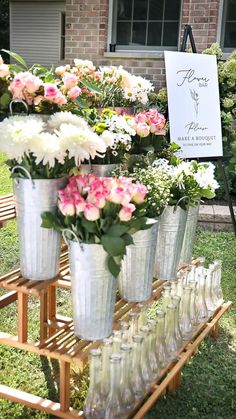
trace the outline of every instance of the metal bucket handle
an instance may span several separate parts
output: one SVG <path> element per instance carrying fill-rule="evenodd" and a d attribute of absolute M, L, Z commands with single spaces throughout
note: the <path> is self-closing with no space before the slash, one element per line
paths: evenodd
<path fill-rule="evenodd" d="M 185 199 L 187 199 L 188 203 L 190 201 L 190 197 L 188 196 L 184 196 L 180 198 L 177 202 L 174 208 L 174 212 L 173 210 L 174 213 L 176 211 L 179 204 L 179 203 Z"/>
<path fill-rule="evenodd" d="M 22 166 L 18 165 L 14 166 L 12 169 L 12 173 L 14 173 L 16 169 L 19 169 L 23 171 L 27 176 L 30 181 L 31 179 L 33 189 L 35 189 L 35 183 L 30 174 L 28 170 Z M 17 187 L 19 186 L 19 181 L 20 180 L 16 179 Z"/>
<path fill-rule="evenodd" d="M 22 103 L 26 111 L 27 115 L 29 114 L 29 108 L 27 104 L 24 100 L 16 99 L 14 99 L 10 102 L 9 107 L 10 115 L 13 116 L 13 110 L 12 108 L 13 104 L 18 103 Z"/>
<path fill-rule="evenodd" d="M 69 248 L 69 244 L 67 236 L 66 238 L 66 233 L 69 232 L 74 237 L 76 242 L 79 243 L 80 246 L 82 251 L 83 251 L 83 247 L 75 233 L 70 229 L 69 228 L 65 228 L 64 230 L 63 228 L 62 235 L 63 239 Z"/>

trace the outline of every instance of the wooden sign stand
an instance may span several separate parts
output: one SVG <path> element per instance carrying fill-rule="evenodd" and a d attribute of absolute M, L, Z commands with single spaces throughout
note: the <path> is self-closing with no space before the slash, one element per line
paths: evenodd
<path fill-rule="evenodd" d="M 195 160 L 201 161 L 205 161 L 207 160 L 212 162 L 216 162 L 218 166 L 223 179 L 224 187 L 232 221 L 234 232 L 236 236 L 236 220 L 234 212 L 233 207 L 232 201 L 230 195 L 229 188 L 224 165 L 224 161 L 228 161 L 230 158 L 230 156 L 221 156 L 217 157 L 199 158 Z M 184 30 L 182 42 L 180 50 L 182 52 L 186 52 L 186 48 L 188 39 L 189 37 L 189 40 L 192 50 L 193 53 L 197 53 L 197 51 L 193 35 L 191 26 L 189 25 L 185 25 Z"/>

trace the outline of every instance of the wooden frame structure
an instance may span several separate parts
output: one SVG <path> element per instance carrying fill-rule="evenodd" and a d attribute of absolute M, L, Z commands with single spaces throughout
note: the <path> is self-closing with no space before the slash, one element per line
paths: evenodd
<path fill-rule="evenodd" d="M 14 336 L 8 333 L 0 332 L 0 344 L 11 346 L 59 361 L 60 369 L 60 386 L 59 403 L 0 384 L 0 396 L 58 417 L 66 419 L 84 418 L 83 412 L 75 410 L 70 406 L 70 365 L 73 361 L 82 368 L 86 363 L 90 349 L 100 346 L 101 341 L 91 342 L 81 340 L 74 336 L 72 319 L 57 314 L 56 297 L 56 288 L 60 287 L 70 289 L 70 283 L 68 253 L 64 246 L 60 259 L 60 271 L 57 279 L 45 281 L 30 281 L 22 277 L 19 268 L 0 277 L 0 287 L 8 291 L 0 299 L 0 309 L 16 301 L 18 309 L 18 335 Z M 160 376 L 141 402 L 136 404 L 127 418 L 141 419 L 161 396 L 167 391 L 174 391 L 181 381 L 181 370 L 198 348 L 205 337 L 211 333 L 215 339 L 218 334 L 218 322 L 225 312 L 229 311 L 231 307 L 231 302 L 227 302 L 220 305 L 208 321 L 199 326 L 190 341 L 185 341 L 179 353 L 178 360 L 170 364 L 162 371 Z M 28 341 L 28 299 L 31 294 L 39 298 L 39 342 Z M 117 328 L 120 320 L 126 320 L 131 309 L 135 309 L 136 304 L 123 301 L 117 293 L 114 321 L 114 328 Z M 15 217 L 14 205 L 11 194 L 0 199 L 0 228 L 6 221 Z M 153 288 L 150 303 L 160 298 L 165 281 L 158 280 L 153 283 Z"/>

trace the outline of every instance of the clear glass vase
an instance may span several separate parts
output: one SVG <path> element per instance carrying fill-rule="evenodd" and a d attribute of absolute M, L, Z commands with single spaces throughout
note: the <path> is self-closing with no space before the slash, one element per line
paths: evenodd
<path fill-rule="evenodd" d="M 101 349 L 94 349 L 90 351 L 89 362 L 89 387 L 87 395 L 85 400 L 84 407 L 84 414 L 87 419 L 93 418 L 96 419 L 104 419 L 104 411 L 105 401 L 101 391 Z"/>
<path fill-rule="evenodd" d="M 180 312 L 179 314 L 180 308 L 180 303 L 181 299 L 178 295 L 174 295 L 172 298 L 172 303 L 176 308 L 175 325 L 175 332 L 178 349 L 180 349 L 182 345 L 182 339 L 183 341 L 182 334 L 180 328 Z"/>
<path fill-rule="evenodd" d="M 189 340 L 192 336 L 193 326 L 191 320 L 190 309 L 191 297 L 192 289 L 188 286 L 187 286 L 183 288 L 183 292 L 181 310 L 181 316 L 180 314 L 181 320 L 180 327 L 182 335 L 183 340 Z"/>
<path fill-rule="evenodd" d="M 189 281 L 188 285 L 192 290 L 190 300 L 190 316 L 192 325 L 192 329 L 193 333 L 197 328 L 197 324 L 196 309 L 196 292 L 197 282 L 194 280 L 190 281 Z"/>
<path fill-rule="evenodd" d="M 176 307 L 172 304 L 167 305 L 166 314 L 166 328 L 165 326 L 166 334 L 166 340 L 165 338 L 166 344 L 166 348 L 168 356 L 168 361 L 173 361 L 177 359 L 178 353 L 178 344 L 176 339 L 175 328 Z"/>
<path fill-rule="evenodd" d="M 136 400 L 140 400 L 144 397 L 146 389 L 146 384 L 143 377 L 141 365 L 142 346 L 143 340 L 143 336 L 137 334 L 132 337 L 133 347 L 131 377 L 131 379 L 132 385 Z"/>
<path fill-rule="evenodd" d="M 160 369 L 158 360 L 156 352 L 156 337 L 157 325 L 157 321 L 154 319 L 149 319 L 147 323 L 150 331 L 149 338 L 149 354 L 150 364 L 153 375 L 155 381 L 158 377 L 160 373 Z"/>
<path fill-rule="evenodd" d="M 216 296 L 217 305 L 219 306 L 219 305 L 223 303 L 224 299 L 223 298 L 223 294 L 221 286 L 222 265 L 222 261 L 220 260 L 215 260 L 214 259 L 213 264 L 215 268 L 214 277 L 214 292 Z"/>
<path fill-rule="evenodd" d="M 123 343 L 120 348 L 122 356 L 122 361 L 121 382 L 121 393 L 122 401 L 124 408 L 125 412 L 130 412 L 135 402 L 135 395 L 133 389 L 131 378 L 131 360 L 132 352 L 133 350 L 131 345 L 129 344 Z"/>
<path fill-rule="evenodd" d="M 116 353 L 119 353 L 120 351 L 120 346 L 122 342 L 122 331 L 120 330 L 113 330 L 113 334 L 112 336 L 113 342 L 113 346 L 112 351 Z"/>
<path fill-rule="evenodd" d="M 171 297 L 172 297 L 176 295 L 177 295 L 178 280 L 177 282 L 177 280 L 173 280 L 171 281 L 170 282 L 171 288 L 170 293 Z"/>
<path fill-rule="evenodd" d="M 147 310 L 148 306 L 146 304 L 142 303 L 138 303 L 137 305 L 138 311 L 139 309 L 138 324 L 138 329 L 139 331 L 141 327 L 147 324 L 148 317 L 147 316 Z"/>
<path fill-rule="evenodd" d="M 138 311 L 131 311 L 129 314 L 129 321 L 130 327 L 129 331 L 130 339 L 130 343 L 132 343 L 132 337 L 137 334 L 138 334 L 138 320 L 139 316 L 137 312 Z"/>
<path fill-rule="evenodd" d="M 166 313 L 162 310 L 158 309 L 156 312 L 157 321 L 156 334 L 156 353 L 160 368 L 163 369 L 166 365 L 168 360 L 168 356 L 166 347 L 165 338 L 165 323 Z"/>
<path fill-rule="evenodd" d="M 141 363 L 142 373 L 146 386 L 146 390 L 148 390 L 155 379 L 155 377 L 152 370 L 150 356 L 150 330 L 148 326 L 146 325 L 147 326 L 142 326 L 140 330 L 140 333 L 143 337 L 141 360 Z"/>
<path fill-rule="evenodd" d="M 167 306 L 171 303 L 171 286 L 170 284 L 166 284 L 163 288 L 163 291 L 161 299 L 161 307 L 163 311 L 166 311 Z"/>
<path fill-rule="evenodd" d="M 129 343 L 129 339 L 130 331 L 129 333 L 130 325 L 128 322 L 122 321 L 120 323 L 120 329 L 122 333 L 122 343 Z"/>
<path fill-rule="evenodd" d="M 200 324 L 206 321 L 208 317 L 208 312 L 205 299 L 205 285 L 206 285 L 204 269 L 204 268 L 199 267 L 201 268 L 197 268 L 196 276 L 197 278 L 196 297 L 195 302 L 196 300 L 196 316 L 197 324 Z"/>
<path fill-rule="evenodd" d="M 107 338 L 103 340 L 103 344 L 101 348 L 102 356 L 102 361 L 101 382 L 101 388 L 102 394 L 105 399 L 107 398 L 110 390 L 110 357 L 112 353 L 113 349 L 113 342 L 112 338 Z"/>
<path fill-rule="evenodd" d="M 213 267 L 211 268 L 205 269 L 205 277 L 206 281 L 205 288 L 205 300 L 209 316 L 212 315 L 216 308 L 216 306 L 213 293 L 213 285 L 214 273 L 214 269 Z"/>
<path fill-rule="evenodd" d="M 102 418 L 109 419 L 120 419 L 124 417 L 125 410 L 122 399 L 120 390 L 121 378 L 121 362 L 122 358 L 119 353 L 113 353 L 110 357 L 110 370 L 111 380 L 110 391 L 107 400 L 105 412 L 105 416 Z"/>

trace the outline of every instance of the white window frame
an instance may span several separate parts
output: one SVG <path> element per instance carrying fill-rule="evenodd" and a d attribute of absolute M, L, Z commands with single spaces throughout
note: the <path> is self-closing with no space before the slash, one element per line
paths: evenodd
<path fill-rule="evenodd" d="M 228 3 L 228 0 L 226 1 L 224 0 L 220 0 L 219 7 L 218 19 L 217 34 L 217 42 L 220 44 L 223 51 L 226 55 L 226 56 L 236 49 L 236 46 L 231 48 L 225 47 L 224 46 L 225 27 L 226 19 L 226 15 Z"/>
<path fill-rule="evenodd" d="M 179 27 L 178 34 L 178 42 L 177 47 L 155 46 L 139 46 L 135 47 L 125 46 L 115 50 L 117 51 L 110 53 L 112 54 L 123 55 L 121 54 L 133 56 L 136 54 L 144 54 L 148 56 L 154 54 L 159 54 L 164 52 L 164 50 L 171 50 L 178 51 L 180 44 L 180 38 L 182 22 L 183 0 L 181 0 L 180 3 Z M 115 28 L 114 30 L 116 12 L 115 8 L 116 0 L 109 0 L 108 28 L 107 49 L 108 53 L 110 50 L 110 44 L 115 44 Z"/>

